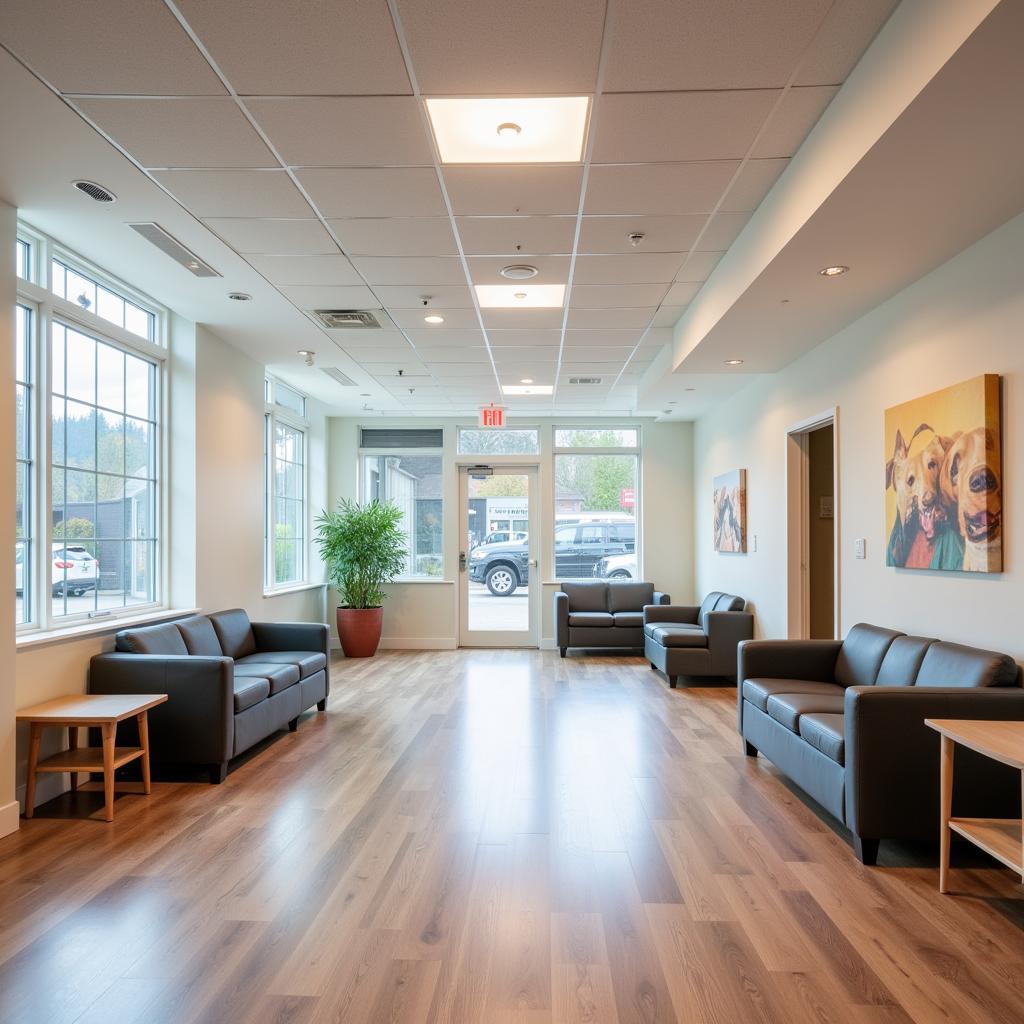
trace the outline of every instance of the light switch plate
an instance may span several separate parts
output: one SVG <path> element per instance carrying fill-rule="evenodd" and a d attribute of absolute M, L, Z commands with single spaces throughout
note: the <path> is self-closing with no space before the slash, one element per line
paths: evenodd
<path fill-rule="evenodd" d="M 866 538 L 857 538 L 854 542 L 854 555 L 856 559 L 866 559 Z"/>

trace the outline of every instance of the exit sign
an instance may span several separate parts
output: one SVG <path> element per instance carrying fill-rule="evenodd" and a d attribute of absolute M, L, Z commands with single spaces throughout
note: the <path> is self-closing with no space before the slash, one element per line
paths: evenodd
<path fill-rule="evenodd" d="M 483 428 L 505 428 L 505 407 L 491 405 L 480 409 L 479 426 Z"/>

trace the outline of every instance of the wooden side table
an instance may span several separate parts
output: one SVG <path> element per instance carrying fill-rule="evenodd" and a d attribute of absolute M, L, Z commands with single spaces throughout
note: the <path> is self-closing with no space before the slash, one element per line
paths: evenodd
<path fill-rule="evenodd" d="M 940 893 L 948 892 L 948 882 L 951 832 L 956 832 L 1020 875 L 1024 884 L 1024 832 L 1021 819 L 995 819 L 955 818 L 951 816 L 953 781 L 954 744 L 959 744 L 1002 763 L 1018 769 L 1022 774 L 1022 795 L 1024 795 L 1024 721 L 934 720 L 926 719 L 924 723 L 941 734 L 940 765 Z"/>
<path fill-rule="evenodd" d="M 120 766 L 141 758 L 144 793 L 151 794 L 149 741 L 147 711 L 169 699 L 166 694 L 120 695 L 83 694 L 58 698 L 24 709 L 17 713 L 17 721 L 29 723 L 30 729 L 26 785 L 26 818 L 33 818 L 36 772 L 65 772 L 71 774 L 71 789 L 76 791 L 78 772 L 102 772 L 104 777 L 105 817 L 107 822 L 113 821 L 114 773 Z M 47 727 L 67 727 L 69 734 L 69 748 L 40 762 L 38 758 L 42 730 Z M 119 721 L 137 717 L 140 747 L 116 747 L 116 729 Z M 78 747 L 78 729 L 83 726 L 101 728 L 102 747 Z"/>

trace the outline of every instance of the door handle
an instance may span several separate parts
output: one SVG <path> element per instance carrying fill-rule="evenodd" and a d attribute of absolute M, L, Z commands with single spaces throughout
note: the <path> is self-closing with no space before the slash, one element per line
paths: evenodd
<path fill-rule="evenodd" d="M 529 559 L 528 561 L 528 565 L 532 567 L 536 567 L 538 563 L 537 564 L 537 559 Z"/>
<path fill-rule="evenodd" d="M 464 573 L 467 569 L 467 559 L 465 551 L 460 551 L 459 556 L 459 571 Z"/>

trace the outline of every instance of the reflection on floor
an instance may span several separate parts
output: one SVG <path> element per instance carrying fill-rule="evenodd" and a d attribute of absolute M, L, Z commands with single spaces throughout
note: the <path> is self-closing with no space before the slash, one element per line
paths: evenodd
<path fill-rule="evenodd" d="M 0 845 L 0 1021 L 40 1024 L 188 1024 L 338 1021 L 347 1024 L 553 1022 L 863 1024 L 1019 1021 L 1024 988 L 1023 899 L 1011 873 L 978 858 L 954 871 L 955 897 L 936 894 L 935 851 L 882 847 L 888 866 L 868 870 L 855 862 L 846 840 L 789 789 L 766 760 L 741 756 L 731 688 L 669 691 L 641 658 L 505 651 L 386 652 L 371 661 L 337 662 L 329 712 L 304 715 L 296 734 L 282 734 L 233 771 L 224 785 L 159 783 L 152 797 L 122 796 L 112 826 L 84 818 L 93 796 L 55 801 Z"/>

